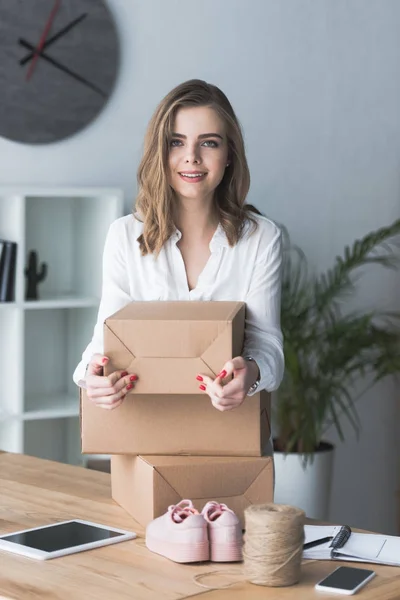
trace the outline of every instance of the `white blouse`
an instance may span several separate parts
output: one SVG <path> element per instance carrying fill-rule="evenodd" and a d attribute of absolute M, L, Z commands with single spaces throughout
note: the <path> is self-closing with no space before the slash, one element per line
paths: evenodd
<path fill-rule="evenodd" d="M 280 326 L 280 310 L 282 253 L 281 230 L 267 218 L 254 214 L 258 227 L 251 235 L 251 225 L 246 225 L 243 235 L 235 247 L 230 247 L 224 229 L 219 225 L 210 243 L 210 257 L 193 290 L 189 290 L 183 258 L 176 244 L 182 236 L 178 229 L 165 244 L 157 258 L 153 255 L 141 256 L 137 239 L 143 231 L 143 223 L 130 215 L 118 219 L 111 224 L 106 238 L 103 255 L 103 272 L 102 293 L 97 320 L 92 338 L 82 355 L 82 359 L 76 368 L 73 377 L 76 385 L 82 385 L 88 363 L 94 353 L 103 353 L 103 324 L 107 318 L 132 301 L 242 301 L 246 303 L 245 338 L 242 356 L 251 356 L 256 360 L 260 370 L 260 389 L 276 390 L 283 378 L 284 364 L 282 334 Z"/>

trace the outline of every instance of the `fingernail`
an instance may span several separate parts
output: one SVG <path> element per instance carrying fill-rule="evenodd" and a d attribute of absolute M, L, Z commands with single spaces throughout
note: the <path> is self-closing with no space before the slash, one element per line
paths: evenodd
<path fill-rule="evenodd" d="M 223 379 L 225 376 L 226 378 L 227 372 L 226 370 L 222 370 L 217 377 L 219 377 Z"/>
<path fill-rule="evenodd" d="M 135 381 L 139 378 L 138 377 L 137 375 L 133 375 L 131 376 L 130 377 L 130 381 Z"/>
<path fill-rule="evenodd" d="M 104 364 L 108 362 L 108 358 L 103 358 L 102 361 L 103 365 Z"/>
<path fill-rule="evenodd" d="M 125 377 L 125 376 L 129 374 L 127 373 L 129 372 L 125 371 L 121 373 L 121 377 Z"/>
<path fill-rule="evenodd" d="M 129 390 L 133 388 L 133 384 L 131 383 L 129 384 L 128 384 L 126 389 Z"/>
<path fill-rule="evenodd" d="M 199 386 L 199 390 L 200 388 L 203 392 L 204 391 L 206 390 L 206 386 L 202 384 L 202 385 Z"/>
<path fill-rule="evenodd" d="M 203 377 L 199 375 L 197 375 L 196 378 L 198 381 L 203 381 Z"/>

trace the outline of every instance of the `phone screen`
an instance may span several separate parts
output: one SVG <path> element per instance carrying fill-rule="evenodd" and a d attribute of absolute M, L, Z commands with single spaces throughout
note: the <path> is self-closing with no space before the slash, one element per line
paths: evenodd
<path fill-rule="evenodd" d="M 340 567 L 337 569 L 318 584 L 318 588 L 324 587 L 335 588 L 350 591 L 354 589 L 369 577 L 375 572 L 371 570 L 348 567 Z"/>

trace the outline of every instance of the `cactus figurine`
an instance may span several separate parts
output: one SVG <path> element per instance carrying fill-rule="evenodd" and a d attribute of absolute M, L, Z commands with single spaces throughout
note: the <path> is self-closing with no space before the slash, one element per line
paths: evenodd
<path fill-rule="evenodd" d="M 30 251 L 29 255 L 28 266 L 25 270 L 25 274 L 27 279 L 26 294 L 26 300 L 38 300 L 38 284 L 44 280 L 47 274 L 47 263 L 41 263 L 40 270 L 38 268 L 38 255 L 36 251 Z"/>

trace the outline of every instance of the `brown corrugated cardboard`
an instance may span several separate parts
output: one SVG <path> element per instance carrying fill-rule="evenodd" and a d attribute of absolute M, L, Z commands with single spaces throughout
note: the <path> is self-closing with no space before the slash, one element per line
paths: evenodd
<path fill-rule="evenodd" d="M 246 458 L 242 457 L 189 457 L 167 456 L 133 456 L 123 455 L 111 457 L 112 498 L 143 526 L 166 511 L 169 505 L 173 505 L 185 498 L 192 500 L 196 508 L 200 511 L 207 501 L 214 500 L 225 503 L 238 515 L 244 527 L 244 509 L 251 504 L 260 504 L 273 501 L 273 459 L 269 457 Z"/>
<path fill-rule="evenodd" d="M 227 360 L 241 354 L 243 343 L 245 315 L 245 304 L 241 302 L 218 302 L 214 301 L 200 302 L 174 302 L 157 301 L 153 302 L 132 302 L 105 320 L 104 328 L 104 353 L 110 360 L 105 369 L 105 374 L 122 369 L 138 375 L 139 378 L 135 385 L 135 394 L 197 394 L 198 390 L 197 373 L 203 373 L 214 378 L 218 374 Z"/>
<path fill-rule="evenodd" d="M 242 405 L 232 410 L 221 412 L 214 408 L 208 395 L 146 395 L 130 394 L 117 409 L 108 410 L 98 407 L 87 397 L 85 390 L 81 390 L 81 440 L 83 453 L 116 454 L 161 454 L 215 456 L 261 456 L 270 436 L 270 395 L 263 391 L 245 399 Z"/>

